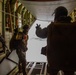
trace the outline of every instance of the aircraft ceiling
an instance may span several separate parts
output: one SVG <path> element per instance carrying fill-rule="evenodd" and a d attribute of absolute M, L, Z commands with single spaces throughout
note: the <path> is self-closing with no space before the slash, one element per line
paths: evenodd
<path fill-rule="evenodd" d="M 76 6 L 76 0 L 19 0 L 26 8 L 27 9 L 31 12 L 31 14 L 35 16 L 38 20 L 47 21 L 53 21 L 54 17 L 55 16 L 51 14 L 53 14 L 55 9 L 59 6 L 65 6 L 68 10 L 69 14 L 73 11 Z"/>

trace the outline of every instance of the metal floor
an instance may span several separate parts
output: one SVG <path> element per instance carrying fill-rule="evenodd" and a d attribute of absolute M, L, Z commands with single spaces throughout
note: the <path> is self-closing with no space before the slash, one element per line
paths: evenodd
<path fill-rule="evenodd" d="M 26 71 L 27 71 L 27 75 L 46 75 L 46 70 L 47 68 L 46 67 L 47 63 L 41 62 L 27 62 Z M 9 71 L 8 75 L 18 75 L 18 66 L 17 66 L 15 67 L 14 68 L 10 73 Z M 22 75 L 22 73 L 19 74 Z"/>

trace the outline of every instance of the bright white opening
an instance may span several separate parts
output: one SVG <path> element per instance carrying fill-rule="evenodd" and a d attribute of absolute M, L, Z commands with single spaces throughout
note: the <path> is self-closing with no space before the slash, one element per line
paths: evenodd
<path fill-rule="evenodd" d="M 50 22 L 39 21 L 37 20 L 36 19 L 35 23 L 34 23 L 29 31 L 28 36 L 29 34 L 28 46 L 28 50 L 26 54 L 26 60 L 29 62 L 35 62 L 33 61 L 40 62 L 46 62 L 47 61 L 46 56 L 42 55 L 41 52 L 41 48 L 45 46 L 46 46 L 46 39 L 42 39 L 36 36 L 35 32 L 36 28 L 35 29 L 36 25 L 37 24 L 41 24 L 42 29 L 43 28 L 48 26 L 46 25 L 49 25 Z"/>

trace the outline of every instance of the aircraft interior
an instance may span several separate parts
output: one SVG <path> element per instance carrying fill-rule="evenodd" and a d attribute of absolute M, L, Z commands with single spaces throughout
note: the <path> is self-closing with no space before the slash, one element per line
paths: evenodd
<path fill-rule="evenodd" d="M 55 9 L 60 6 L 63 6 L 66 7 L 68 11 L 68 15 L 71 16 L 72 19 L 72 21 L 71 21 L 72 23 L 75 22 L 74 25 L 76 24 L 76 1 L 75 0 L 5 0 L 3 1 L 2 0 L 0 1 L 2 3 L 4 2 L 3 7 L 4 7 L 5 4 L 5 1 L 8 5 L 9 1 L 13 2 L 15 4 L 14 6 L 17 6 L 18 10 L 17 9 L 14 9 L 14 10 L 16 10 L 16 12 L 18 12 L 18 14 L 16 14 L 16 17 L 14 17 L 14 19 L 12 17 L 10 17 L 11 15 L 10 15 L 10 12 L 5 11 L 6 9 L 8 9 L 8 11 L 9 11 L 8 7 L 10 8 L 10 6 L 7 6 L 7 8 L 5 7 L 5 9 L 3 10 L 0 9 L 0 11 L 1 13 L 4 13 L 4 17 L 6 13 L 6 17 L 2 18 L 1 21 L 4 19 L 6 20 L 3 22 L 2 24 L 5 24 L 2 26 L 4 28 L 4 25 L 6 25 L 6 29 L 7 29 L 7 31 L 6 31 L 3 28 L 2 33 L 5 36 L 5 40 L 6 40 L 6 46 L 7 46 L 7 48 L 6 47 L 4 52 L 2 51 L 3 48 L 2 48 L 2 44 L 0 43 L 0 75 L 24 75 L 22 73 L 18 74 L 18 61 L 19 61 L 18 55 L 17 57 L 16 50 L 14 50 L 11 52 L 9 48 L 9 42 L 12 36 L 12 33 L 11 30 L 13 30 L 16 27 L 15 24 L 18 24 L 21 27 L 22 24 L 21 23 L 24 23 L 24 24 L 27 23 L 27 24 L 30 24 L 30 28 L 28 32 L 29 39 L 28 39 L 28 44 L 27 44 L 28 49 L 26 53 L 26 57 L 25 58 L 26 58 L 27 63 L 26 63 L 27 75 L 51 75 L 51 74 L 47 73 L 47 65 L 48 65 L 48 62 L 47 62 L 47 56 L 43 55 L 43 54 L 41 54 L 41 49 L 42 49 L 42 47 L 46 46 L 47 45 L 47 38 L 41 38 L 36 35 L 36 26 L 37 26 L 37 24 L 40 25 L 41 28 L 44 28 L 47 27 L 49 24 L 51 24 L 52 22 L 54 22 L 54 17 L 55 17 L 54 11 L 55 12 Z M 73 32 L 74 32 L 74 35 L 76 31 L 75 31 L 76 26 L 72 28 L 72 29 L 70 28 L 70 29 L 68 29 L 68 27 L 66 28 L 69 30 L 71 29 L 71 31 L 70 31 L 72 34 L 69 35 L 69 36 L 73 36 Z M 64 72 L 62 70 L 59 70 L 59 71 L 57 75 L 65 75 Z M 12 25 L 10 26 L 9 24 L 7 25 L 7 20 L 10 23 L 9 21 L 11 21 L 11 23 Z M 72 37 L 72 41 L 74 41 L 75 43 L 76 39 Z M 11 30 L 9 30 L 10 31 L 10 33 L 8 32 L 8 28 L 7 27 L 11 28 Z M 31 13 L 33 16 L 31 17 L 31 15 L 28 17 L 28 14 L 30 14 Z M 64 27 L 63 28 L 61 27 L 62 30 L 60 30 L 61 31 L 63 30 L 63 32 L 65 27 Z M 25 21 L 23 21 L 23 19 L 20 19 L 25 17 Z M 76 71 L 74 71 L 74 75 L 76 75 Z M 22 12 L 24 12 L 24 15 L 21 15 L 22 14 Z M 19 19 L 17 18 L 17 16 L 19 16 Z M 15 21 L 15 18 L 16 18 L 17 21 Z M 13 14 L 11 10 L 11 14 Z M 66 35 L 70 32 L 66 33 Z M 8 19 L 7 16 L 10 18 Z M 20 4 L 17 4 L 17 2 Z M 12 16 L 15 16 L 15 15 L 12 15 Z M 12 18 L 12 21 L 11 21 L 11 18 Z M 19 8 L 18 6 L 20 6 Z M 24 11 L 22 11 L 24 9 Z M 10 16 L 8 16 L 9 14 Z M 29 17 L 31 18 L 29 19 Z M 7 19 L 5 19 L 5 18 L 7 18 Z M 66 25 L 65 23 L 64 25 Z M 13 5 L 13 4 L 10 4 Z M 6 22 L 6 23 L 3 23 Z M 67 30 L 64 30 L 67 31 Z M 76 69 L 76 66 L 75 69 Z M 26 9 L 28 9 L 26 10 Z M 26 19 L 26 18 L 28 18 Z M 0 24 L 0 25 L 2 25 Z M 5 32 L 3 33 L 3 32 Z M 62 39 L 64 39 L 62 38 Z M 74 47 L 76 47 L 74 46 Z M 68 53 L 68 54 L 70 54 Z M 0 7 L 1 8 L 1 7 Z M 16 7 L 15 7 L 16 8 Z M 3 9 L 3 8 L 2 8 Z M 13 8 L 12 9 L 13 9 Z M 15 13 L 14 13 L 15 14 Z M 1 16 L 1 15 L 0 15 Z M 21 16 L 20 15 L 21 15 Z M 29 19 L 29 20 L 28 19 Z M 14 22 L 15 21 L 15 22 Z M 30 21 L 30 22 L 29 22 Z M 14 22 L 14 23 L 13 23 Z M 0 27 L 1 27 L 1 26 Z M 0 28 L 1 29 L 1 28 Z M 74 30 L 73 29 L 74 29 Z M 72 31 L 72 32 L 71 31 Z M 76 36 L 75 37 L 76 37 Z M 74 39 L 74 40 L 73 40 Z M 75 41 L 74 40 L 75 40 Z M 7 50 L 8 49 L 8 50 Z M 62 61 L 62 60 L 61 60 Z"/>

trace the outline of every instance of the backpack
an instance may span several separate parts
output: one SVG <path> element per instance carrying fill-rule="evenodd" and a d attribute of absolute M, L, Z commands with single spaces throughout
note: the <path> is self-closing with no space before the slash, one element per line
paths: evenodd
<path fill-rule="evenodd" d="M 18 32 L 18 33 L 13 35 L 10 41 L 9 46 L 12 52 L 14 50 L 19 50 L 17 49 L 25 51 L 27 50 L 27 48 L 23 40 L 24 35 L 23 34 L 22 32 Z"/>
<path fill-rule="evenodd" d="M 76 59 L 75 61 L 76 57 L 76 24 L 70 23 L 54 23 L 50 25 L 49 25 L 48 29 L 48 33 L 47 37 L 48 35 L 47 40 L 47 59 L 50 66 L 50 67 L 54 67 L 60 69 L 71 70 L 75 69 L 76 71 Z"/>
<path fill-rule="evenodd" d="M 16 35 L 14 33 L 12 37 L 10 40 L 9 45 L 9 49 L 12 51 L 16 49 Z"/>

